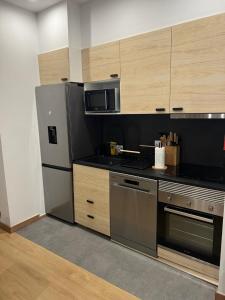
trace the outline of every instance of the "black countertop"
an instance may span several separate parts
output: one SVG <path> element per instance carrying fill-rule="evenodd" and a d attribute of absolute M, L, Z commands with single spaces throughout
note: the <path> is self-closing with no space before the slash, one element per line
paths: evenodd
<path fill-rule="evenodd" d="M 196 179 L 184 177 L 178 174 L 180 173 L 176 167 L 168 166 L 167 170 L 155 170 L 150 167 L 142 170 L 138 169 L 130 168 L 122 166 L 125 160 L 121 159 L 115 159 L 114 163 L 108 163 L 106 162 L 102 163 L 100 158 L 99 161 L 97 156 L 93 156 L 94 159 L 92 161 L 92 157 L 84 158 L 74 161 L 75 164 L 78 164 L 98 168 L 105 169 L 110 171 L 137 176 L 145 178 L 170 181 L 179 183 L 184 184 L 192 185 L 206 188 L 220 190 L 225 192 L 225 182 L 219 182 L 207 180 Z M 204 173 L 204 167 L 202 171 Z"/>

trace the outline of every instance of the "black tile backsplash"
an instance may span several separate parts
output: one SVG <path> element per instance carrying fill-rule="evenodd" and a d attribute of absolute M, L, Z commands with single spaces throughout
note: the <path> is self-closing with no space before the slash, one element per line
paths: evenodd
<path fill-rule="evenodd" d="M 183 119 L 170 119 L 170 115 L 121 115 L 119 116 L 101 116 L 102 120 L 102 143 L 113 141 L 123 144 L 129 149 L 135 149 L 141 144 L 153 144 L 154 140 L 160 138 L 160 133 L 172 131 L 177 133 L 181 139 L 180 141 L 181 149 L 181 162 L 186 163 L 217 166 L 222 166 L 224 162 L 223 144 L 223 140 L 225 132 L 225 120 L 203 120 L 195 119 L 191 120 Z"/>

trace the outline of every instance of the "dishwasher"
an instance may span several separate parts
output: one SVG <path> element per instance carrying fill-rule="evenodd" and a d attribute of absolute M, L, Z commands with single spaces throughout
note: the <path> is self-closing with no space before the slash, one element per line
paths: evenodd
<path fill-rule="evenodd" d="M 111 172 L 110 175 L 110 215 L 111 237 L 112 241 L 119 243 L 147 255 L 157 256 L 156 241 L 157 215 L 157 190 L 158 184 L 156 180 L 147 179 L 135 176 Z"/>

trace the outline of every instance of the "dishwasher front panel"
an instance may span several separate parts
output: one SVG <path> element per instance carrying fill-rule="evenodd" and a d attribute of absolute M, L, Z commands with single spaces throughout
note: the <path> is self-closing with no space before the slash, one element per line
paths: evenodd
<path fill-rule="evenodd" d="M 110 210 L 111 236 L 112 240 L 149 255 L 156 256 L 157 252 L 156 247 L 157 210 L 157 181 L 153 180 L 145 179 L 139 177 L 115 173 L 110 173 Z"/>

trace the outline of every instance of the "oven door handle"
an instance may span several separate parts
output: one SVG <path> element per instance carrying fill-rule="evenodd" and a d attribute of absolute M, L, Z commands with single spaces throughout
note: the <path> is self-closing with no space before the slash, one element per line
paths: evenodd
<path fill-rule="evenodd" d="M 208 218 L 203 217 L 195 215 L 189 213 L 183 212 L 173 209 L 166 207 L 164 207 L 164 211 L 167 212 L 181 216 L 187 217 L 193 219 L 204 222 L 208 223 L 213 224 L 213 220 Z"/>

